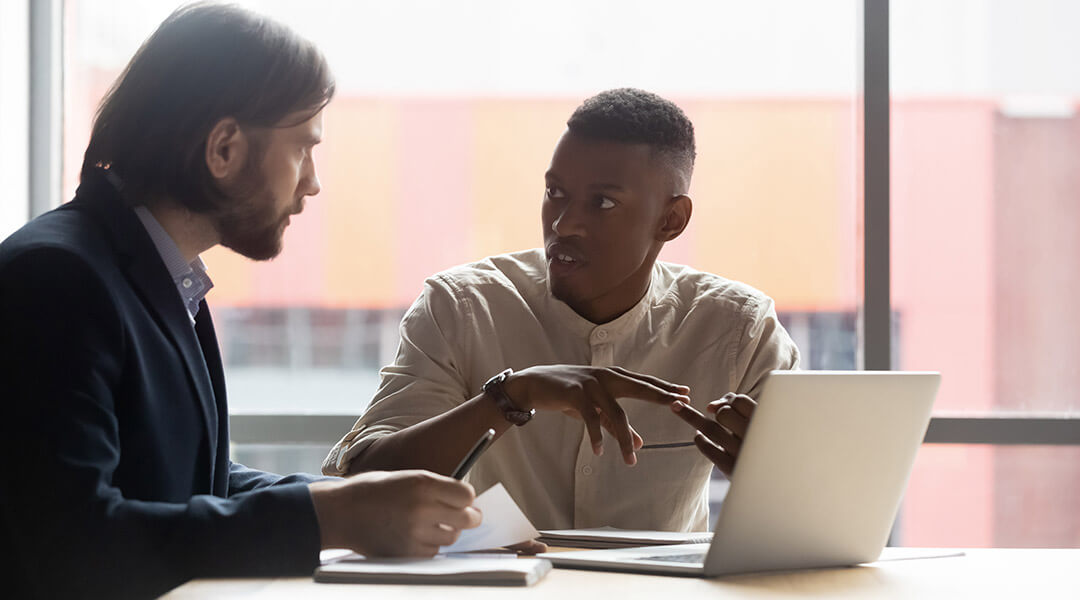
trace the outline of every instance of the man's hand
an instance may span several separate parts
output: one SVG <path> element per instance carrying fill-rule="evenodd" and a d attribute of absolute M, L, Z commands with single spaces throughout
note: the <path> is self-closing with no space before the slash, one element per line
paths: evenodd
<path fill-rule="evenodd" d="M 622 398 L 630 398 L 668 405 L 680 401 L 689 402 L 689 388 L 617 367 L 604 368 L 600 367 L 564 365 L 534 366 L 512 374 L 503 386 L 512 403 L 523 409 L 556 410 L 580 418 L 584 421 L 595 454 L 602 454 L 602 430 L 606 429 L 618 441 L 625 462 L 630 465 L 637 464 L 635 451 L 642 446 L 642 439 L 630 424 L 625 412 L 616 400 Z"/>
<path fill-rule="evenodd" d="M 726 476 L 730 476 L 733 472 L 737 458 L 751 418 L 757 403 L 748 396 L 729 393 L 720 399 L 709 403 L 706 410 L 713 415 L 712 420 L 686 403 L 676 402 L 671 405 L 672 411 L 697 430 L 694 440 L 698 449 L 718 467 Z"/>
<path fill-rule="evenodd" d="M 414 471 L 368 472 L 337 481 L 320 481 L 309 485 L 319 524 L 323 548 L 348 548 L 366 556 L 388 557 L 392 556 L 429 557 L 435 555 L 440 547 L 456 542 L 461 530 L 477 527 L 483 516 L 472 505 L 476 494 L 469 484 L 426 471 Z"/>

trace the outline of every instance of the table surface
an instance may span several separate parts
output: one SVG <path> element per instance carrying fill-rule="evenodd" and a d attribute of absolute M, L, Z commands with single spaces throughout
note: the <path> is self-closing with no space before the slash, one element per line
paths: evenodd
<path fill-rule="evenodd" d="M 710 579 L 555 569 L 533 587 L 507 587 L 346 584 L 320 584 L 310 578 L 208 579 L 191 581 L 163 597 L 172 600 L 203 598 L 288 599 L 386 598 L 397 599 L 428 598 L 470 599 L 505 598 L 510 596 L 600 600 L 605 592 L 617 591 L 618 600 L 715 597 L 732 598 L 789 598 L 796 596 L 839 598 L 1010 598 L 1059 598 L 1080 599 L 1080 549 L 965 549 L 965 556 L 880 562 L 848 568 L 740 575 Z"/>

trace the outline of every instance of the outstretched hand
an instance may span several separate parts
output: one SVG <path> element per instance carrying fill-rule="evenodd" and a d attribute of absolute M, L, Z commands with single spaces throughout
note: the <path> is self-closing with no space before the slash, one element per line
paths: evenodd
<path fill-rule="evenodd" d="M 732 393 L 728 393 L 720 399 L 709 403 L 707 410 L 713 417 L 708 417 L 686 403 L 678 401 L 671 404 L 672 411 L 697 430 L 694 441 L 698 449 L 708 458 L 728 477 L 732 474 L 753 413 L 758 403 L 748 396 Z"/>
<path fill-rule="evenodd" d="M 689 402 L 687 387 L 618 367 L 600 367 L 565 365 L 534 366 L 513 374 L 506 380 L 505 391 L 515 404 L 525 409 L 556 410 L 583 420 L 595 454 L 602 454 L 603 430 L 607 430 L 618 442 L 626 464 L 632 465 L 637 463 L 635 451 L 642 446 L 642 438 L 632 427 L 624 410 L 616 399 L 628 398 L 668 405 L 680 401 Z"/>

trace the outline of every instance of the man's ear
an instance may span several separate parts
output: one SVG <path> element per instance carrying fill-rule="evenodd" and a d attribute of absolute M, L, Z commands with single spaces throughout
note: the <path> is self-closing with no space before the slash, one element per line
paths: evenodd
<path fill-rule="evenodd" d="M 683 194 L 670 198 L 667 202 L 664 215 L 657 233 L 657 241 L 666 242 L 676 239 L 684 231 L 690 220 L 692 212 L 692 200 L 688 195 Z"/>
<path fill-rule="evenodd" d="M 245 164 L 249 143 L 247 137 L 234 117 L 227 117 L 218 121 L 213 127 L 207 137 L 205 159 L 209 172 L 215 179 L 222 180 L 230 179 L 239 173 Z"/>

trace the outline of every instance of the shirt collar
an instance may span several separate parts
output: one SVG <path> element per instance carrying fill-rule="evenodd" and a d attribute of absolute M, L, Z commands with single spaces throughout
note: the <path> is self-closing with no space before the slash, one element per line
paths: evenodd
<path fill-rule="evenodd" d="M 548 291 L 547 297 L 554 305 L 554 311 L 573 332 L 584 337 L 590 337 L 594 331 L 602 329 L 606 331 L 605 335 L 607 339 L 612 341 L 637 327 L 651 308 L 657 301 L 660 292 L 657 273 L 658 266 L 654 265 L 652 270 L 649 288 L 636 304 L 617 318 L 604 324 L 597 324 L 583 317 L 574 311 L 570 306 L 558 299 L 551 293 L 549 281 L 544 281 Z"/>
<path fill-rule="evenodd" d="M 150 237 L 168 271 L 193 323 L 199 310 L 199 304 L 214 285 L 206 271 L 206 267 L 199 256 L 189 263 L 184 258 L 176 243 L 145 206 L 135 206 L 134 211 Z"/>

